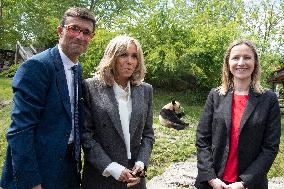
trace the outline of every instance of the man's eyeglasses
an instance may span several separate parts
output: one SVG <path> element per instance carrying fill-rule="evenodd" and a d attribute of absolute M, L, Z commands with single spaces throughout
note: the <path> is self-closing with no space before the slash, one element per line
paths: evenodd
<path fill-rule="evenodd" d="M 66 25 L 62 26 L 65 27 L 67 31 L 71 34 L 75 36 L 78 36 L 81 32 L 83 35 L 83 36 L 91 39 L 94 35 L 94 33 L 88 29 L 82 29 L 79 27 L 75 25 Z"/>

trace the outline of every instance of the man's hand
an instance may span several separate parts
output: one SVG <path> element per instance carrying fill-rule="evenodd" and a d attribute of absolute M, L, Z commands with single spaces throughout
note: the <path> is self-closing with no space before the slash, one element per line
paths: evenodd
<path fill-rule="evenodd" d="M 33 189 L 43 189 L 40 183 L 39 185 L 38 185 L 34 187 L 31 188 Z"/>
<path fill-rule="evenodd" d="M 227 185 L 222 181 L 220 179 L 216 178 L 217 179 L 213 179 L 209 181 L 208 180 L 209 185 L 214 189 L 233 189 L 228 185 Z"/>

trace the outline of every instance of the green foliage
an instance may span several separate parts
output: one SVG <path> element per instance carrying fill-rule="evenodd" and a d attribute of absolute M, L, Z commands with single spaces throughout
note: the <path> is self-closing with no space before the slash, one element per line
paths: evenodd
<path fill-rule="evenodd" d="M 221 73 L 224 52 L 229 42 L 239 34 L 236 30 L 240 14 L 238 11 L 232 11 L 234 7 L 238 5 L 237 3 L 230 7 L 225 1 L 207 1 L 202 3 L 193 1 L 189 4 L 185 2 L 177 1 L 171 1 L 172 6 L 168 6 L 169 1 L 156 1 L 156 4 L 151 4 L 152 10 L 148 14 L 147 19 L 142 17 L 134 24 L 128 26 L 127 30 L 134 34 L 141 41 L 144 50 L 146 66 L 148 70 L 146 80 L 157 86 L 165 86 L 172 88 L 178 85 L 177 89 L 179 88 L 183 89 L 187 88 L 196 89 L 197 86 L 202 89 L 207 89 L 220 83 L 220 77 L 216 77 L 216 73 Z"/>
<path fill-rule="evenodd" d="M 1 126 L 0 131 L 0 175 L 2 175 L 2 169 L 4 162 L 6 154 L 7 145 L 6 134 L 8 128 L 10 124 L 11 119 L 10 118 L 11 105 L 6 105 L 8 106 L 3 106 L 5 107 L 0 106 L 0 122 Z"/>
<path fill-rule="evenodd" d="M 282 116 L 281 123 L 282 123 L 281 134 L 282 132 L 280 143 L 279 151 L 277 156 L 268 174 L 268 175 L 270 178 L 275 177 L 284 177 L 284 160 L 283 155 L 284 157 L 284 129 L 283 122 L 284 124 L 284 119 Z M 284 111 L 282 110 L 281 111 L 283 117 L 283 115 Z"/>
<path fill-rule="evenodd" d="M 12 99 L 12 89 L 11 84 L 12 80 L 9 78 L 2 78 L 0 77 L 0 123 L 1 127 L 0 128 L 0 176 L 2 172 L 2 168 L 4 161 L 6 153 L 7 142 L 6 139 L 6 132 L 8 127 L 10 123 L 10 119 L 11 103 L 10 103 Z"/>
<path fill-rule="evenodd" d="M 194 130 L 197 124 L 203 104 L 209 89 L 220 84 L 222 63 L 225 50 L 230 42 L 239 38 L 248 38 L 255 42 L 259 51 L 262 68 L 262 85 L 269 87 L 267 80 L 274 71 L 284 66 L 283 56 L 284 29 L 284 3 L 277 0 L 270 1 L 264 0 L 247 2 L 240 0 L 233 1 L 229 0 L 193 0 L 189 1 L 177 0 L 124 0 L 120 1 L 102 0 L 68 0 L 60 2 L 52 0 L 0 0 L 2 15 L 0 15 L 0 49 L 14 49 L 17 39 L 24 45 L 31 44 L 43 48 L 52 47 L 58 40 L 56 29 L 64 12 L 68 7 L 75 6 L 87 7 L 95 14 L 98 21 L 98 28 L 87 52 L 79 58 L 83 66 L 83 78 L 91 77 L 99 63 L 109 41 L 115 36 L 121 34 L 128 34 L 138 39 L 142 45 L 147 69 L 146 80 L 155 86 L 154 99 L 154 117 L 156 140 L 151 159 L 151 164 L 148 170 L 148 179 L 162 173 L 167 166 L 176 161 L 183 161 L 195 153 L 194 140 Z M 157 119 L 160 109 L 173 98 L 181 102 L 186 114 L 186 118 L 191 124 L 190 128 L 180 132 L 160 126 Z M 10 105 L 0 108 L 0 146 L 0 162 L 2 167 L 6 146 L 5 134 L 10 121 Z M 270 171 L 268 176 L 284 176 L 283 156 L 284 150 L 282 136 L 279 154 Z M 11 79 L 0 79 L 0 101 L 11 101 Z M 12 77 L 19 65 L 13 65 L 9 71 L 0 73 L 0 76 Z M 163 89 L 158 90 L 157 85 Z M 166 92 L 166 88 L 172 90 Z M 182 92 L 171 92 L 179 90 Z"/>
<path fill-rule="evenodd" d="M 154 91 L 153 107 L 154 109 L 154 129 L 156 141 L 154 145 L 147 174 L 148 174 L 148 180 L 163 173 L 163 172 L 171 163 L 183 161 L 196 154 L 195 143 L 195 130 L 198 123 L 201 111 L 203 110 L 204 98 L 198 98 L 198 96 L 205 96 L 205 94 L 197 94 L 186 92 L 172 92 L 158 89 Z M 190 123 L 190 127 L 186 130 L 178 131 L 164 127 L 159 124 L 158 117 L 161 108 L 172 100 L 172 97 L 179 101 L 184 108 L 186 115 L 185 119 Z M 11 121 L 10 118 L 11 104 L 0 106 L 0 126 L 1 124 L 0 133 L 0 175 L 1 175 L 7 147 L 6 136 L 5 136 L 8 128 Z M 284 177 L 284 163 L 283 159 L 284 149 L 284 138 L 282 135 L 279 153 L 269 173 L 269 177 L 275 177 L 280 176 Z M 11 79 L 4 78 L 0 78 L 0 102 L 7 101 L 11 101 L 12 97 Z M 284 128 L 282 125 L 282 134 Z M 283 119 L 281 123 L 284 123 Z"/>
<path fill-rule="evenodd" d="M 48 16 L 44 17 L 44 22 L 45 24 L 43 29 L 42 27 L 42 32 L 39 32 L 36 38 L 35 45 L 35 47 L 44 48 L 44 49 L 49 48 L 55 46 L 58 42 L 58 37 L 57 30 L 56 30 L 59 24 L 59 19 L 51 16 Z"/>
<path fill-rule="evenodd" d="M 159 89 L 155 89 L 154 92 L 153 106 L 154 120 L 155 143 L 154 145 L 150 161 L 150 165 L 147 172 L 148 177 L 149 181 L 152 177 L 162 174 L 164 171 L 171 163 L 176 162 L 184 161 L 196 153 L 195 144 L 195 131 L 202 108 L 200 105 L 205 101 L 200 99 L 193 101 L 194 96 L 199 96 L 185 92 L 175 92 L 167 91 Z M 188 129 L 180 131 L 162 126 L 160 124 L 158 118 L 159 113 L 162 107 L 166 104 L 170 102 L 173 98 L 179 101 L 184 109 L 186 115 L 185 119 L 190 123 L 190 127 Z M 192 105 L 197 104 L 199 105 Z"/>
<path fill-rule="evenodd" d="M 196 154 L 195 143 L 195 128 L 193 127 L 185 130 L 179 131 L 173 129 L 162 127 L 164 126 L 159 125 L 158 121 L 156 118 L 154 127 L 156 140 L 153 149 L 150 161 L 150 165 L 147 172 L 148 178 L 149 180 L 155 176 L 162 174 L 166 168 L 174 162 L 179 162 L 187 160 L 192 155 Z M 195 107 L 191 107 L 191 110 L 194 110 Z"/>
<path fill-rule="evenodd" d="M 141 42 L 144 51 L 147 70 L 146 80 L 154 85 L 177 90 L 187 89 L 200 91 L 207 90 L 220 84 L 222 63 L 225 50 L 230 42 L 239 38 L 250 38 L 256 43 L 260 53 L 263 66 L 262 84 L 266 85 L 266 80 L 272 72 L 284 65 L 282 60 L 284 50 L 281 46 L 284 40 L 283 30 L 284 10 L 283 2 L 263 0 L 250 3 L 240 0 L 235 1 L 227 0 L 193 0 L 189 1 L 177 0 L 131 0 L 114 1 L 92 0 L 88 1 L 82 0 L 58 2 L 51 0 L 37 0 L 33 1 L 5 0 L 0 8 L 3 13 L 0 18 L 0 48 L 9 49 L 14 48 L 16 40 L 20 40 L 23 45 L 31 43 L 37 47 L 45 48 L 53 46 L 58 40 L 56 29 L 62 15 L 67 8 L 73 6 L 87 7 L 95 14 L 98 21 L 97 34 L 91 44 L 91 48 L 80 60 L 84 65 L 84 77 L 90 77 L 99 63 L 106 45 L 111 38 L 118 34 L 128 34 L 136 38 Z"/>
<path fill-rule="evenodd" d="M 0 72 L 0 77 L 11 78 L 13 77 L 17 70 L 20 65 L 21 64 L 14 64 L 10 66 L 9 69 L 2 72 Z"/>
<path fill-rule="evenodd" d="M 0 77 L 0 92 L 1 90 L 0 97 L 0 102 L 2 101 L 11 100 L 12 96 L 12 86 L 11 88 L 12 83 L 12 79 L 8 78 L 4 78 Z"/>
<path fill-rule="evenodd" d="M 96 68 L 99 64 L 103 56 L 105 48 L 112 38 L 118 34 L 117 32 L 109 32 L 105 30 L 101 29 L 98 29 L 94 38 L 90 43 L 89 47 L 86 53 L 80 57 L 80 62 L 82 63 L 83 67 L 83 78 L 87 78 L 92 77 L 96 70 Z"/>
<path fill-rule="evenodd" d="M 268 82 L 267 82 L 268 80 L 271 76 L 275 70 L 279 70 L 279 69 L 283 68 L 284 64 L 284 57 L 277 53 L 273 52 L 263 52 L 261 56 L 260 61 L 262 69 L 262 78 L 261 76 L 262 81 L 262 85 L 268 88 L 270 87 Z"/>

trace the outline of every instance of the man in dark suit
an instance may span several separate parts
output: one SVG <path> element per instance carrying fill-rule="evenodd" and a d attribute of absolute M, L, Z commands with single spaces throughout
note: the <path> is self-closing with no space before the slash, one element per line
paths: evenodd
<path fill-rule="evenodd" d="M 95 17 L 85 9 L 75 7 L 67 10 L 64 15 L 60 25 L 57 29 L 59 36 L 59 44 L 54 47 L 34 56 L 21 65 L 17 71 L 14 77 L 12 86 L 14 95 L 13 100 L 13 107 L 11 117 L 12 121 L 7 133 L 8 148 L 0 185 L 5 189 L 42 189 L 51 189 L 64 188 L 73 189 L 80 188 L 80 152 L 79 134 L 82 121 L 81 78 L 82 68 L 78 61 L 78 57 L 85 52 L 93 36 L 93 32 L 95 28 Z M 74 86 L 73 83 L 77 78 L 73 76 L 78 76 L 78 85 Z M 79 72 L 72 72 L 74 64 Z"/>

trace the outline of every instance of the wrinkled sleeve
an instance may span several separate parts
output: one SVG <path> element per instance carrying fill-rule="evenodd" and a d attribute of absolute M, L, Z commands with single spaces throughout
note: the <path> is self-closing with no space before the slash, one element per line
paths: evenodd
<path fill-rule="evenodd" d="M 34 136 L 35 130 L 39 125 L 41 113 L 45 105 L 45 100 L 48 88 L 48 71 L 43 63 L 35 60 L 29 60 L 22 64 L 17 71 L 14 77 L 12 85 L 13 89 L 13 104 L 11 116 L 12 121 L 7 133 L 8 148 L 10 148 L 14 175 L 19 186 L 23 186 L 23 183 L 29 183 L 23 187 L 30 188 L 41 183 L 41 177 L 39 172 L 34 143 Z"/>
<path fill-rule="evenodd" d="M 136 161 L 140 161 L 144 163 L 145 169 L 146 170 L 148 166 L 150 157 L 151 154 L 154 141 L 153 119 L 153 107 L 152 103 L 153 97 L 153 89 L 151 85 L 147 85 L 145 88 L 146 93 L 144 93 L 148 95 L 148 106 L 146 120 L 144 128 L 142 135 L 142 139 L 138 156 Z"/>
<path fill-rule="evenodd" d="M 212 146 L 212 124 L 214 109 L 213 95 L 214 91 L 212 89 L 208 96 L 205 105 L 204 110 L 197 128 L 196 135 L 197 158 L 197 164 L 199 177 L 201 182 L 207 181 L 217 177 L 213 167 Z"/>
<path fill-rule="evenodd" d="M 104 171 L 112 162 L 112 161 L 108 155 L 106 153 L 102 147 L 100 143 L 97 142 L 93 136 L 96 128 L 96 123 L 94 123 L 92 115 L 92 109 L 96 107 L 92 107 L 94 103 L 92 103 L 92 102 L 90 94 L 91 87 L 90 89 L 89 84 L 85 79 L 83 82 L 84 108 L 84 114 L 85 112 L 84 119 L 85 117 L 82 135 L 82 144 L 84 151 L 85 156 L 85 160 L 86 160 L 100 171 L 102 175 Z"/>

